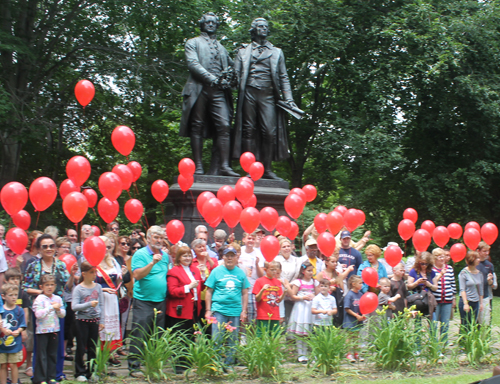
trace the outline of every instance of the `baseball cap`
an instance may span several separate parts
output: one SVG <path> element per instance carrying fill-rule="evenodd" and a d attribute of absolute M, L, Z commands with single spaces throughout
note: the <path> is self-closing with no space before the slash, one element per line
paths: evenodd
<path fill-rule="evenodd" d="M 317 245 L 317 241 L 313 238 L 311 238 L 307 240 L 305 244 L 306 247 L 313 245 Z"/>
<path fill-rule="evenodd" d="M 229 247 L 225 249 L 224 248 L 223 255 L 226 255 L 228 253 L 232 253 L 237 254 L 236 250 L 234 248 L 230 247 Z"/>
<path fill-rule="evenodd" d="M 351 237 L 351 233 L 349 231 L 345 230 L 346 231 L 342 231 L 340 237 L 341 239 L 349 237 L 350 239 Z"/>

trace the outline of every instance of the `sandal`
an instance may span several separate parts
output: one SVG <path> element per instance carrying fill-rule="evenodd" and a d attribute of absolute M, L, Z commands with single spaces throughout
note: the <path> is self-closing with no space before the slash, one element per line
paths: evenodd
<path fill-rule="evenodd" d="M 32 367 L 28 367 L 24 372 L 27 376 L 32 377 L 33 375 L 33 371 Z"/>

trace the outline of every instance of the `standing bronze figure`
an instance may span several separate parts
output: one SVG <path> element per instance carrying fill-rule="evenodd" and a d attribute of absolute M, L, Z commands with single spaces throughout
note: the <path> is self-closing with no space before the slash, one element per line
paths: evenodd
<path fill-rule="evenodd" d="M 235 63 L 235 71 L 239 79 L 239 88 L 236 119 L 235 140 L 232 157 L 239 158 L 242 152 L 253 152 L 257 160 L 262 162 L 265 169 L 263 178 L 282 180 L 272 172 L 271 165 L 273 160 L 280 161 L 289 158 L 285 110 L 299 118 L 303 112 L 296 106 L 293 100 L 289 79 L 287 74 L 283 52 L 268 41 L 269 29 L 267 21 L 262 18 L 257 18 L 252 22 L 250 31 L 252 39 L 252 43 L 239 50 Z"/>
<path fill-rule="evenodd" d="M 220 24 L 218 17 L 214 13 L 210 12 L 203 15 L 199 22 L 201 33 L 199 37 L 188 40 L 185 46 L 185 56 L 190 74 L 183 90 L 183 105 L 179 136 L 190 137 L 193 156 L 196 167 L 195 174 L 203 174 L 202 153 L 203 139 L 212 137 L 214 141 L 211 166 L 209 174 L 239 177 L 230 167 L 230 130 L 233 110 L 231 92 L 232 61 L 229 56 L 227 50 L 216 40 L 216 32 Z"/>

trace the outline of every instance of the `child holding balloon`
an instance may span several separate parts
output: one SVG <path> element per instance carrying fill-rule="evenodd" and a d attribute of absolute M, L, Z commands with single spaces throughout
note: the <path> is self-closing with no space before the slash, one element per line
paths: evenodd
<path fill-rule="evenodd" d="M 293 333 L 297 336 L 298 361 L 305 364 L 308 360 L 307 355 L 307 349 L 306 342 L 301 338 L 309 334 L 313 322 L 312 307 L 312 301 L 319 292 L 319 282 L 313 279 L 314 269 L 312 264 L 308 261 L 305 261 L 301 264 L 298 279 L 291 282 L 291 297 L 295 302 L 290 318 L 290 323 L 287 331 Z"/>

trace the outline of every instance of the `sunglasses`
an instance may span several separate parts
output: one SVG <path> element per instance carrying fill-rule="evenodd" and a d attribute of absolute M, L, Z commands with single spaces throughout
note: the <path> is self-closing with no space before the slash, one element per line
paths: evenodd
<path fill-rule="evenodd" d="M 43 244 L 45 245 L 41 245 L 41 248 L 45 250 L 48 249 L 55 249 L 56 245 L 54 244 L 49 244 L 51 245 Z"/>
<path fill-rule="evenodd" d="M 118 231 L 119 229 L 119 227 L 112 227 L 112 229 L 111 227 L 112 231 Z"/>
<path fill-rule="evenodd" d="M 139 246 L 137 247 L 132 247 L 132 250 L 138 250 L 142 247 Z"/>
<path fill-rule="evenodd" d="M 120 245 L 125 246 L 130 246 L 130 244 L 126 242 L 121 242 Z"/>
<path fill-rule="evenodd" d="M 422 262 L 420 262 L 420 265 L 428 265 L 428 263 Z"/>

